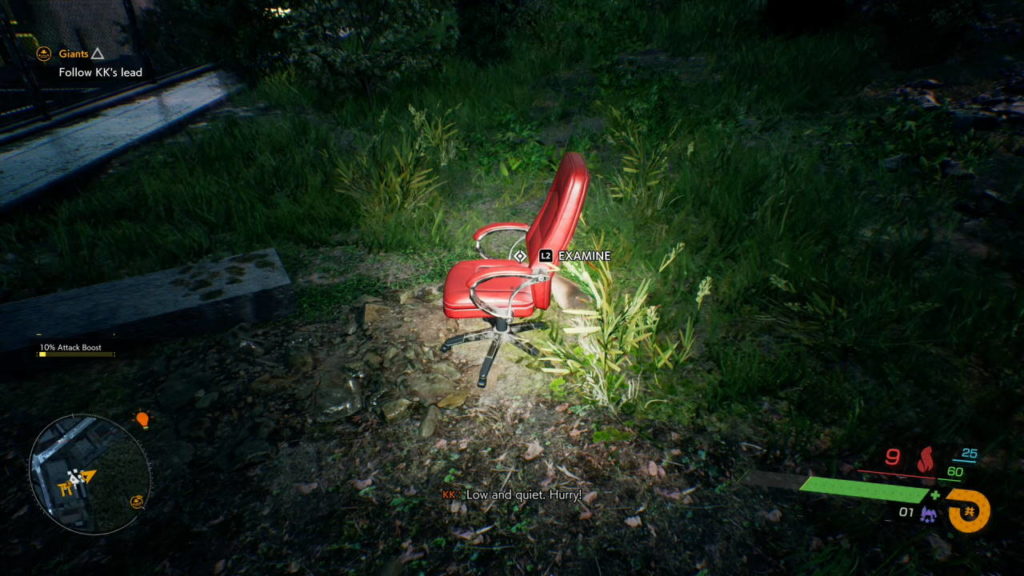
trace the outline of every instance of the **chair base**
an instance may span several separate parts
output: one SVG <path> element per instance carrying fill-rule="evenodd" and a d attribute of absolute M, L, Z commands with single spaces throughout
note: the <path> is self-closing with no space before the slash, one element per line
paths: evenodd
<path fill-rule="evenodd" d="M 491 324 L 492 328 L 454 336 L 448 339 L 441 345 L 440 350 L 443 353 L 450 351 L 452 347 L 464 343 L 485 340 L 491 340 L 490 347 L 483 361 L 477 385 L 480 389 L 486 387 L 488 375 L 502 343 L 508 341 L 521 350 L 535 357 L 540 356 L 540 351 L 534 346 L 517 335 L 520 333 L 537 329 L 543 329 L 547 327 L 545 323 L 537 321 L 511 324 L 506 319 L 498 318 L 485 318 L 484 320 Z"/>

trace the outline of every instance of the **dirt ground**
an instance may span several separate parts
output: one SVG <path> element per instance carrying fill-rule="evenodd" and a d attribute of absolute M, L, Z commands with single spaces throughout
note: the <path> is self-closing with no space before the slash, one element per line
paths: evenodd
<path fill-rule="evenodd" d="M 467 344 L 441 355 L 437 347 L 449 335 L 485 327 L 481 321 L 453 321 L 443 316 L 437 287 L 423 286 L 382 299 L 368 298 L 331 321 L 314 324 L 286 322 L 256 327 L 240 326 L 223 335 L 139 347 L 112 364 L 84 364 L 41 372 L 6 383 L 15 401 L 4 409 L 12 427 L 4 439 L 5 478 L 3 556 L 18 559 L 16 573 L 100 571 L 169 574 L 324 574 L 657 573 L 732 572 L 758 557 L 750 531 L 779 520 L 766 498 L 740 500 L 729 485 L 733 459 L 744 456 L 741 446 L 716 445 L 658 430 L 636 430 L 584 408 L 556 401 L 548 390 L 549 378 L 512 346 L 504 346 L 485 390 L 474 385 L 487 342 Z M 26 455 L 39 426 L 66 412 L 87 411 L 115 419 L 138 436 L 150 459 L 155 490 L 139 523 L 112 535 L 94 538 L 68 534 L 45 518 L 26 489 Z M 625 442 L 594 442 L 594 430 L 611 425 L 624 433 Z M 134 413 L 142 407 L 152 416 L 148 431 L 133 425 Z M 475 499 L 487 492 L 501 493 L 496 499 Z"/>

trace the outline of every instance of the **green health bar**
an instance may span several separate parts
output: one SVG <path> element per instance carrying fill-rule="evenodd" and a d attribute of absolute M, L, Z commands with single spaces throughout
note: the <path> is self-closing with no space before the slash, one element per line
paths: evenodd
<path fill-rule="evenodd" d="M 887 501 L 912 504 L 920 504 L 931 489 L 923 488 L 873 483 L 861 481 L 847 480 L 812 476 L 808 478 L 799 489 L 800 491 Z"/>

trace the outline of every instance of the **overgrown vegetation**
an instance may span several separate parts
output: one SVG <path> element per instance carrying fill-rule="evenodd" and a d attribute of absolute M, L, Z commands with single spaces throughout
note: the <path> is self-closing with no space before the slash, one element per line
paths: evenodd
<path fill-rule="evenodd" d="M 546 360 L 553 365 L 543 371 L 559 376 L 552 385 L 556 392 L 567 387 L 600 406 L 615 409 L 628 408 L 642 412 L 650 402 L 657 401 L 663 388 L 659 378 L 664 378 L 690 359 L 694 351 L 695 339 L 695 316 L 688 318 L 685 329 L 665 337 L 659 334 L 659 308 L 648 302 L 652 278 L 643 278 L 632 292 L 625 292 L 622 281 L 617 282 L 611 265 L 605 261 L 585 264 L 571 261 L 562 264 L 566 275 L 576 280 L 587 295 L 592 299 L 593 309 L 571 309 L 564 311 L 576 319 L 573 325 L 552 331 L 552 339 L 545 344 Z M 684 246 L 679 243 L 665 255 L 657 271 L 659 275 L 671 265 Z M 711 291 L 711 278 L 707 277 L 701 283 L 695 300 L 697 312 Z"/>
<path fill-rule="evenodd" d="M 337 188 L 353 205 L 358 206 L 360 222 L 359 230 L 363 243 L 371 249 L 392 249 L 415 248 L 424 237 L 423 230 L 429 229 L 431 244 L 438 245 L 445 223 L 439 190 L 443 183 L 435 172 L 453 160 L 460 147 L 457 131 L 448 119 L 453 110 L 448 110 L 432 119 L 426 113 L 409 105 L 410 120 L 389 133 L 383 115 L 378 122 L 379 131 L 372 137 L 367 147 L 354 158 L 339 161 L 337 172 Z"/>

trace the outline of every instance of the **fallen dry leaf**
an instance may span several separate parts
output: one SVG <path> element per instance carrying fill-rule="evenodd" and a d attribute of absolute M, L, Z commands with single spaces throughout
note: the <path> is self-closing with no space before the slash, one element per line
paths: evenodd
<path fill-rule="evenodd" d="M 216 576 L 222 573 L 226 566 L 226 559 L 221 559 L 214 564 L 213 570 L 213 574 Z"/>
<path fill-rule="evenodd" d="M 366 479 L 360 480 L 353 480 L 352 485 L 358 490 L 362 490 L 367 488 L 373 484 L 373 479 L 372 475 Z"/>
<path fill-rule="evenodd" d="M 467 505 L 463 502 L 458 500 L 454 500 L 449 504 L 449 509 L 452 514 L 458 515 L 462 515 L 466 514 L 467 510 Z"/>
<path fill-rule="evenodd" d="M 583 497 L 583 502 L 589 505 L 593 503 L 598 496 L 598 492 L 592 491 L 588 493 Z"/>
<path fill-rule="evenodd" d="M 642 521 L 639 516 L 630 516 L 625 519 L 625 524 L 631 528 L 636 528 L 642 526 Z"/>
<path fill-rule="evenodd" d="M 765 517 L 769 522 L 776 523 L 780 522 L 782 518 L 782 512 L 778 509 L 774 509 L 766 513 L 765 512 Z"/>
<path fill-rule="evenodd" d="M 470 541 L 471 544 L 480 543 L 482 535 L 491 530 L 494 526 L 493 524 L 480 529 L 474 530 L 467 529 L 463 530 L 453 529 L 452 534 L 463 540 Z"/>
<path fill-rule="evenodd" d="M 567 411 L 569 407 L 569 403 L 564 403 L 555 407 L 556 411 L 561 413 Z"/>
<path fill-rule="evenodd" d="M 681 491 L 677 490 L 670 490 L 666 489 L 656 488 L 656 492 L 660 495 L 666 498 L 674 501 L 678 501 L 682 499 L 683 495 Z"/>
<path fill-rule="evenodd" d="M 588 508 L 584 507 L 583 511 L 581 512 L 579 516 L 579 520 L 588 520 L 592 518 L 593 514 Z"/>
<path fill-rule="evenodd" d="M 647 462 L 646 472 L 649 476 L 654 477 L 658 477 L 658 465 L 652 460 Z"/>
<path fill-rule="evenodd" d="M 298 492 L 303 495 L 307 495 L 311 493 L 318 488 L 318 482 L 309 482 L 307 483 L 295 483 L 295 487 Z"/>
<path fill-rule="evenodd" d="M 405 564 L 418 559 L 422 558 L 425 554 L 424 552 L 415 548 L 410 547 L 405 549 L 399 557 L 400 564 Z"/>
<path fill-rule="evenodd" d="M 555 469 L 551 462 L 547 460 L 546 464 L 547 466 L 546 477 L 541 481 L 540 486 L 541 489 L 547 489 L 555 480 Z"/>
<path fill-rule="evenodd" d="M 544 450 L 537 441 L 533 441 L 527 445 L 527 449 L 523 456 L 524 460 L 528 461 L 532 461 L 538 457 L 542 454 Z"/>

